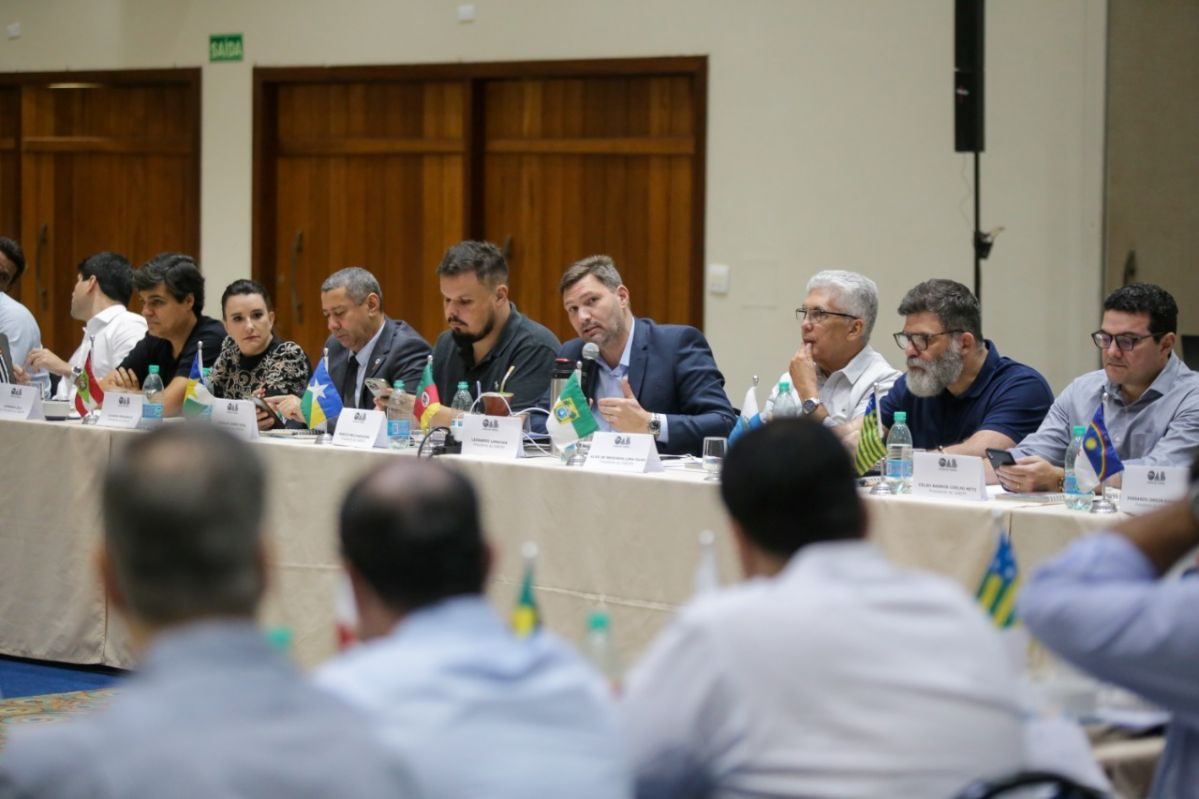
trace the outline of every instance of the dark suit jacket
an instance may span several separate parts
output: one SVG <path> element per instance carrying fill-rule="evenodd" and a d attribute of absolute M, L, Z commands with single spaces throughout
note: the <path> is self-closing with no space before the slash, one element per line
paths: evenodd
<path fill-rule="evenodd" d="M 414 393 L 431 350 L 430 345 L 410 326 L 404 321 L 385 318 L 384 327 L 376 343 L 364 378 L 377 377 L 386 379 L 389 385 L 396 380 L 403 380 L 407 391 Z M 328 350 L 330 378 L 339 391 L 345 380 L 349 351 L 332 336 L 325 343 Z M 373 396 L 364 383 L 362 393 L 364 401 L 360 403 L 354 398 L 342 397 L 343 406 L 350 407 L 374 408 Z"/>
<path fill-rule="evenodd" d="M 668 443 L 657 443 L 661 453 L 701 455 L 703 437 L 708 436 L 727 436 L 736 422 L 736 414 L 724 391 L 724 378 L 716 366 L 712 352 L 703 334 L 693 327 L 681 325 L 660 325 L 647 318 L 638 318 L 635 323 L 633 344 L 627 376 L 633 393 L 645 410 L 667 416 Z M 576 363 L 581 357 L 583 339 L 575 338 L 563 345 L 558 356 Z M 544 405 L 548 408 L 551 400 L 547 397 Z"/>

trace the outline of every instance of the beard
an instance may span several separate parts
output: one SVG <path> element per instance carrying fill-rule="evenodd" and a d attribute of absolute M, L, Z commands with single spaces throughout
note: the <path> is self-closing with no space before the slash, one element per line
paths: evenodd
<path fill-rule="evenodd" d="M 496 321 L 496 315 L 493 308 L 489 314 L 487 320 L 479 332 L 461 331 L 461 332 L 451 329 L 451 334 L 452 338 L 459 349 L 463 349 L 471 346 L 489 335 L 494 329 Z"/>
<path fill-rule="evenodd" d="M 955 340 L 950 343 L 949 349 L 930 364 L 926 364 L 916 359 L 908 359 L 907 384 L 908 390 L 916 397 L 931 397 L 939 394 L 960 377 L 964 367 L 964 359 L 961 352 L 961 343 Z"/>

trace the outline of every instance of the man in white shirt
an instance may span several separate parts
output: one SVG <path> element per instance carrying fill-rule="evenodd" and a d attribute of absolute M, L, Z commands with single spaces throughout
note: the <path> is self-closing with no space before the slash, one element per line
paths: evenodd
<path fill-rule="evenodd" d="M 26 260 L 22 249 L 16 241 L 0 236 L 0 333 L 8 337 L 10 353 L 16 373 L 9 378 L 21 382 L 33 382 L 41 386 L 44 393 L 49 390 L 49 376 L 45 371 L 35 370 L 27 372 L 22 369 L 31 349 L 41 347 L 40 328 L 35 318 L 26 306 L 9 296 L 7 292 L 19 281 L 26 268 Z"/>
<path fill-rule="evenodd" d="M 831 431 L 806 419 L 776 421 L 745 434 L 726 457 L 721 487 L 747 583 L 706 595 L 685 608 L 629 676 L 621 705 L 640 797 L 949 797 L 976 779 L 1006 775 L 1022 768 L 1023 730 L 1016 681 L 999 635 L 958 586 L 939 576 L 896 568 L 866 539 L 866 510 L 857 490 L 850 458 Z"/>
<path fill-rule="evenodd" d="M 778 394 L 778 382 L 788 381 L 793 399 L 803 414 L 832 428 L 840 435 L 847 433 L 846 423 L 863 414 L 876 384 L 881 399 L 901 374 L 868 344 L 878 311 L 878 287 L 872 279 L 858 273 L 840 270 L 825 270 L 814 275 L 807 284 L 807 297 L 795 313 L 802 324 L 802 342 L 790 361 L 788 370 L 777 381 L 766 404 L 765 419 L 769 417 Z"/>
<path fill-rule="evenodd" d="M 63 378 L 59 382 L 53 398 L 72 401 L 77 390 L 71 377 L 73 368 L 83 369 L 89 353 L 94 377 L 99 381 L 111 372 L 146 334 L 148 325 L 143 317 L 127 310 L 133 288 L 133 269 L 129 261 L 117 253 L 101 252 L 90 256 L 77 266 L 77 282 L 72 293 L 70 311 L 72 318 L 85 322 L 82 342 L 67 362 L 48 349 L 39 347 L 30 351 L 27 362 L 33 369 L 44 369 Z"/>

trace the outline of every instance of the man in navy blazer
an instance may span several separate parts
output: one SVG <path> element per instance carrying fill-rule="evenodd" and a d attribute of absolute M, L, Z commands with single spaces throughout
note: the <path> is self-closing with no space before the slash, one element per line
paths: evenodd
<path fill-rule="evenodd" d="M 390 387 L 395 380 L 403 380 L 409 393 L 416 389 L 431 350 L 430 345 L 406 322 L 387 318 L 382 309 L 382 291 L 374 275 L 360 267 L 348 267 L 335 272 L 321 284 L 322 310 L 331 334 L 326 343 L 329 374 L 342 399 L 343 407 L 375 408 L 372 394 L 364 382 L 369 378 L 382 378 Z M 285 417 L 303 423 L 299 397 L 266 398 Z"/>
<path fill-rule="evenodd" d="M 700 455 L 705 436 L 727 436 L 737 418 L 723 388 L 725 382 L 703 333 L 691 326 L 658 324 L 647 318 L 636 319 L 631 311 L 630 294 L 610 257 L 596 254 L 573 264 L 560 281 L 560 294 L 570 322 L 580 337 L 563 344 L 558 357 L 579 361 L 585 342 L 594 342 L 599 348 L 593 396 L 601 429 L 622 432 L 649 433 L 655 436 L 661 453 Z M 546 408 L 553 402 L 547 397 Z"/>

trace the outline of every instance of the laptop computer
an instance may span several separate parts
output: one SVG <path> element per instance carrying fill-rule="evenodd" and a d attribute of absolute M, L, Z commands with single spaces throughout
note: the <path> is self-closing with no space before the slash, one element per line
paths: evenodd
<path fill-rule="evenodd" d="M 15 383 L 15 378 L 10 343 L 7 335 L 0 333 L 0 383 Z"/>

